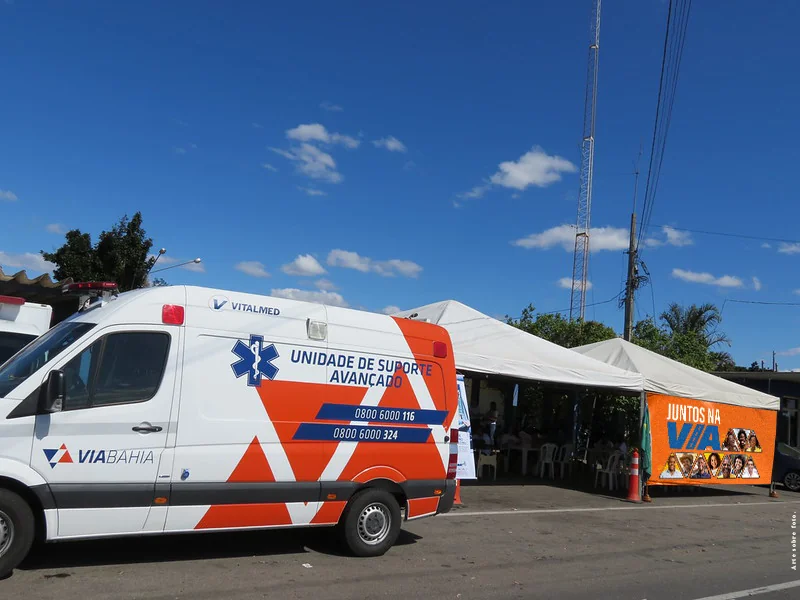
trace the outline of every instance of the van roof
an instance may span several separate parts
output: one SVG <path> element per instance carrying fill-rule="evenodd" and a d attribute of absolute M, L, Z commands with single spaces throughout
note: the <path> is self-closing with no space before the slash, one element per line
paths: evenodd
<path fill-rule="evenodd" d="M 370 331 L 396 332 L 396 327 L 391 326 L 393 318 L 388 315 L 285 298 L 195 286 L 158 286 L 125 292 L 98 307 L 73 315 L 69 320 L 92 322 L 111 320 L 125 323 L 162 324 L 162 308 L 166 303 L 186 306 L 186 324 L 236 331 L 246 331 L 255 327 L 271 315 L 281 314 L 305 320 L 318 314 L 320 319 L 330 324 L 347 325 Z M 425 331 L 424 337 L 449 342 L 449 335 L 445 329 L 435 324 L 420 322 L 417 331 Z M 214 313 L 235 313 L 238 317 L 220 321 Z"/>

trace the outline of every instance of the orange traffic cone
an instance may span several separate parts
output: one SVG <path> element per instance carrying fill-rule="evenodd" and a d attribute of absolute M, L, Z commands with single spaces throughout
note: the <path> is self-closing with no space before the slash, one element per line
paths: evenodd
<path fill-rule="evenodd" d="M 628 497 L 625 500 L 629 502 L 640 503 L 641 501 L 639 469 L 639 457 L 638 450 L 634 449 L 632 459 L 630 472 Z"/>
<path fill-rule="evenodd" d="M 456 479 L 456 487 L 454 501 L 454 505 L 462 505 L 462 503 L 460 493 L 460 480 Z"/>

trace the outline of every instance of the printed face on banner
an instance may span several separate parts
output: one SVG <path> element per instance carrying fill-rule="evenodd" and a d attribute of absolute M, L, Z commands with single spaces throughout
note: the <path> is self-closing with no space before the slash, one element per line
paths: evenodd
<path fill-rule="evenodd" d="M 648 394 L 652 442 L 653 464 L 663 466 L 650 476 L 650 483 L 689 483 L 693 484 L 768 483 L 771 478 L 777 411 L 740 407 L 653 394 Z"/>

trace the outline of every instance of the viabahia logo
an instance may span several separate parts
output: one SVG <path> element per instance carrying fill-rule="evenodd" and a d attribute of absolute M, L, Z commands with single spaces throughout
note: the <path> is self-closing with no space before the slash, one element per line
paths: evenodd
<path fill-rule="evenodd" d="M 74 460 L 64 444 L 59 449 L 44 449 L 44 453 L 52 469 L 58 464 L 73 463 L 86 464 L 150 464 L 154 463 L 154 454 L 152 450 L 142 449 L 78 449 L 78 461 Z"/>
<path fill-rule="evenodd" d="M 90 450 L 79 450 L 78 457 L 78 463 L 86 463 L 95 464 L 99 463 L 110 464 L 142 464 L 154 462 L 154 454 L 152 450 L 103 449 L 97 450 L 92 449 Z"/>

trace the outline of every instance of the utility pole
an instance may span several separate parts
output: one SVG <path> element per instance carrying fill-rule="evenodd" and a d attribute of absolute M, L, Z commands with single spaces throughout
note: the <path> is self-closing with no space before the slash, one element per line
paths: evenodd
<path fill-rule="evenodd" d="M 641 146 L 639 156 L 636 163 L 634 175 L 635 175 L 633 202 L 633 208 L 631 217 L 629 247 L 628 252 L 628 262 L 625 297 L 625 315 L 624 332 L 623 336 L 626 341 L 632 341 L 633 318 L 634 312 L 634 299 L 638 272 L 637 267 L 636 226 L 636 204 L 638 189 L 639 167 L 642 151 Z"/>
<path fill-rule="evenodd" d="M 631 214 L 630 235 L 628 254 L 628 262 L 626 288 L 625 305 L 624 340 L 631 341 L 632 337 L 634 306 L 634 300 L 636 273 L 636 253 L 635 241 L 636 231 L 636 215 L 635 212 Z"/>

